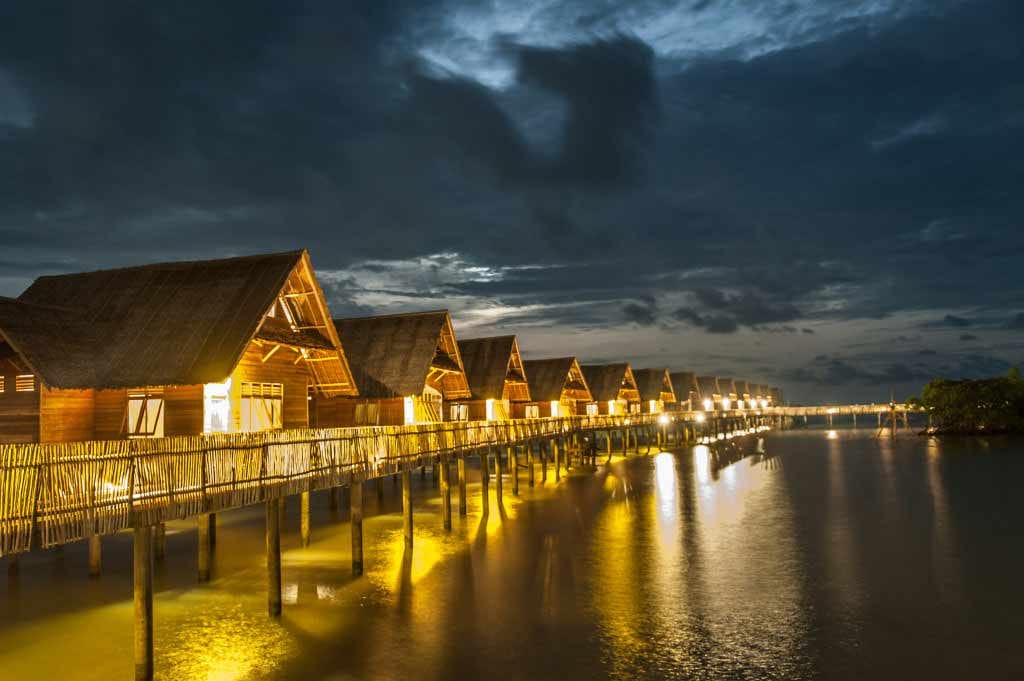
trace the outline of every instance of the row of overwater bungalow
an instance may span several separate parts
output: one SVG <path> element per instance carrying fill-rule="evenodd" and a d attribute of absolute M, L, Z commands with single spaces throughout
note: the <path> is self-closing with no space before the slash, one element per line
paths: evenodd
<path fill-rule="evenodd" d="M 457 340 L 450 314 L 442 311 L 356 318 L 332 318 L 306 250 L 286 253 L 194 262 L 177 262 L 39 278 L 16 299 L 0 297 L 0 444 L 156 437 L 299 428 L 405 424 L 433 422 L 756 408 L 782 404 L 781 392 L 767 386 L 659 368 L 632 369 L 628 363 L 582 365 L 573 357 L 523 360 L 515 335 Z"/>

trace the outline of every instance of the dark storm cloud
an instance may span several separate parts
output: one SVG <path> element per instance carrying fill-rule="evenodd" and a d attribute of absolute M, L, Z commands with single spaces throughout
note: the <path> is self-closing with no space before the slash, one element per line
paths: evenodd
<path fill-rule="evenodd" d="M 487 8 L 470 2 L 224 2 L 192 7 L 105 0 L 85 6 L 45 0 L 3 4 L 0 14 L 0 293 L 16 294 L 32 275 L 153 260 L 308 247 L 339 314 L 379 310 L 383 302 L 501 306 L 503 329 L 518 324 L 568 331 L 630 327 L 639 338 L 675 332 L 686 342 L 665 342 L 679 362 L 710 360 L 719 343 L 749 343 L 746 353 L 788 361 L 791 344 L 802 344 L 807 357 L 835 344 L 827 324 L 857 320 L 860 345 L 910 332 L 925 335 L 900 351 L 914 357 L 921 344 L 956 351 L 955 328 L 1024 329 L 1021 276 L 1024 156 L 1022 6 L 1011 0 L 908 2 L 897 12 L 867 10 L 869 3 L 835 3 L 828 30 L 816 28 L 801 4 L 761 0 L 743 9 L 711 1 L 680 8 L 723 26 L 709 39 L 674 25 L 643 33 L 662 9 L 658 2 L 594 10 L 569 0 L 526 9 L 561 37 L 546 42 L 528 27 L 493 40 L 458 64 L 435 58 L 422 45 L 460 46 L 449 20 Z M 919 375 L 911 361 L 895 356 L 794 369 L 781 380 L 813 386 L 823 374 L 855 386 Z M 726 44 L 731 31 L 769 16 L 777 23 L 743 47 Z M 488 74 L 503 67 L 510 75 L 499 88 Z M 1021 345 L 1009 337 L 1002 360 L 1016 356 Z M 743 358 L 735 348 L 723 369 Z"/>

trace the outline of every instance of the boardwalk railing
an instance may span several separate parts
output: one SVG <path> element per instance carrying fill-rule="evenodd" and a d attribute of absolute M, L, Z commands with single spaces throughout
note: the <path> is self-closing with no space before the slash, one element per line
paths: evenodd
<path fill-rule="evenodd" d="M 268 499 L 347 484 L 393 473 L 443 455 L 460 455 L 491 446 L 512 446 L 531 441 L 585 432 L 653 425 L 657 415 L 583 416 L 490 422 L 454 422 L 399 426 L 294 430 L 143 439 L 42 444 L 0 445 L 0 556 L 72 542 L 98 534 L 109 534 L 138 525 L 147 525 L 258 503 Z"/>

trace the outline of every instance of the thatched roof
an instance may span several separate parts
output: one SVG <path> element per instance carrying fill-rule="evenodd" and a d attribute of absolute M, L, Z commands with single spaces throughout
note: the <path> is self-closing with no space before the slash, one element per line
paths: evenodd
<path fill-rule="evenodd" d="M 377 399 L 423 395 L 429 379 L 435 379 L 445 399 L 457 399 L 470 397 L 470 391 L 461 357 L 447 310 L 438 311 L 340 319 L 334 321 L 361 397 Z"/>
<path fill-rule="evenodd" d="M 580 365 L 594 400 L 600 402 L 619 399 L 621 389 L 636 391 L 636 381 L 628 363 L 615 363 L 603 365 Z"/>
<path fill-rule="evenodd" d="M 641 400 L 663 400 L 663 392 L 672 396 L 664 401 L 673 402 L 677 399 L 673 384 L 667 369 L 653 369 L 647 368 L 632 370 Z"/>
<path fill-rule="evenodd" d="M 700 389 L 697 383 L 697 378 L 694 372 L 669 372 L 677 402 L 682 402 L 690 399 L 690 393 L 693 392 L 700 394 Z"/>
<path fill-rule="evenodd" d="M 726 397 L 737 394 L 735 382 L 733 379 L 725 378 L 719 378 L 718 383 L 722 396 Z"/>
<path fill-rule="evenodd" d="M 717 394 L 721 394 L 721 390 L 717 378 L 710 376 L 698 376 L 696 380 L 699 388 L 701 399 L 710 399 Z"/>
<path fill-rule="evenodd" d="M 767 394 L 765 388 L 762 384 L 751 384 L 750 389 L 752 397 L 759 400 L 767 398 Z"/>
<path fill-rule="evenodd" d="M 506 381 L 525 385 L 526 379 L 520 368 L 521 364 L 516 337 L 512 335 L 459 340 L 458 345 L 473 399 L 503 399 Z M 530 400 L 528 390 L 523 399 Z"/>
<path fill-rule="evenodd" d="M 739 396 L 742 400 L 744 395 L 751 395 L 750 385 L 748 381 L 735 380 L 734 383 L 738 397 Z"/>
<path fill-rule="evenodd" d="M 532 401 L 543 402 L 557 401 L 561 399 L 564 391 L 573 391 L 579 394 L 578 399 L 589 401 L 592 399 L 588 384 L 575 357 L 564 357 L 538 360 L 525 360 L 523 364 L 529 386 Z"/>
<path fill-rule="evenodd" d="M 307 253 L 300 251 L 214 260 L 164 263 L 74 274 L 39 277 L 15 302 L 7 298 L 0 307 L 0 334 L 23 358 L 46 385 L 56 388 L 123 388 L 165 385 L 189 385 L 223 381 L 229 376 L 295 270 L 310 271 Z M 289 344 L 338 350 L 332 328 L 322 327 L 323 333 L 311 329 L 285 337 Z M 339 354 L 334 390 L 352 382 L 343 358 Z M 275 327 L 266 330 L 269 339 L 283 342 L 285 330 Z"/>

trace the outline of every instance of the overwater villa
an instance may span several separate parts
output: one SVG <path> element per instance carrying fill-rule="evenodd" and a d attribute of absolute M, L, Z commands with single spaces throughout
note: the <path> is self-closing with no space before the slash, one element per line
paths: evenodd
<path fill-rule="evenodd" d="M 734 382 L 736 390 L 736 398 L 737 396 L 736 408 L 739 409 L 753 408 L 755 406 L 752 402 L 750 385 L 748 381 L 736 380 Z"/>
<path fill-rule="evenodd" d="M 468 406 L 457 401 L 471 398 L 471 393 L 448 310 L 333 320 L 346 353 L 359 395 L 315 400 L 316 422 L 317 427 L 335 427 L 377 425 L 395 425 L 464 420 L 468 419 Z"/>
<path fill-rule="evenodd" d="M 581 365 L 583 374 L 590 389 L 593 401 L 597 403 L 597 413 L 602 414 L 617 414 L 640 413 L 640 397 L 635 378 L 628 362 L 599 365 Z"/>
<path fill-rule="evenodd" d="M 704 411 L 713 411 L 721 408 L 722 394 L 721 389 L 717 378 L 712 376 L 698 376 L 696 380 L 699 388 L 700 406 Z"/>
<path fill-rule="evenodd" d="M 700 409 L 700 390 L 697 380 L 696 373 L 680 371 L 678 372 L 670 372 L 670 376 L 675 396 L 675 404 L 671 407 L 678 411 L 691 411 Z"/>
<path fill-rule="evenodd" d="M 515 335 L 458 340 L 458 345 L 471 393 L 470 398 L 458 402 L 466 407 L 469 420 L 505 420 L 513 417 L 513 404 L 530 402 L 530 393 L 516 336 Z"/>
<path fill-rule="evenodd" d="M 668 369 L 653 369 L 648 368 L 634 370 L 633 373 L 640 399 L 640 413 L 663 413 L 666 409 L 666 405 L 676 403 L 677 399 Z"/>
<path fill-rule="evenodd" d="M 205 261 L 164 263 L 75 274 L 39 277 L 18 299 L 0 298 L 0 443 L 136 438 L 297 428 L 309 425 L 308 394 L 330 397 L 356 394 L 354 381 L 306 250 L 284 253 Z"/>
<path fill-rule="evenodd" d="M 723 378 L 719 377 L 718 381 L 721 397 L 720 407 L 724 410 L 736 409 L 739 397 L 735 382 L 732 378 Z"/>
<path fill-rule="evenodd" d="M 527 379 L 530 395 L 530 402 L 514 402 L 512 405 L 514 418 L 526 418 L 570 416 L 580 413 L 597 414 L 597 405 L 593 404 L 592 394 L 579 364 L 575 357 L 564 357 L 536 360 L 525 360 L 522 365 Z"/>

